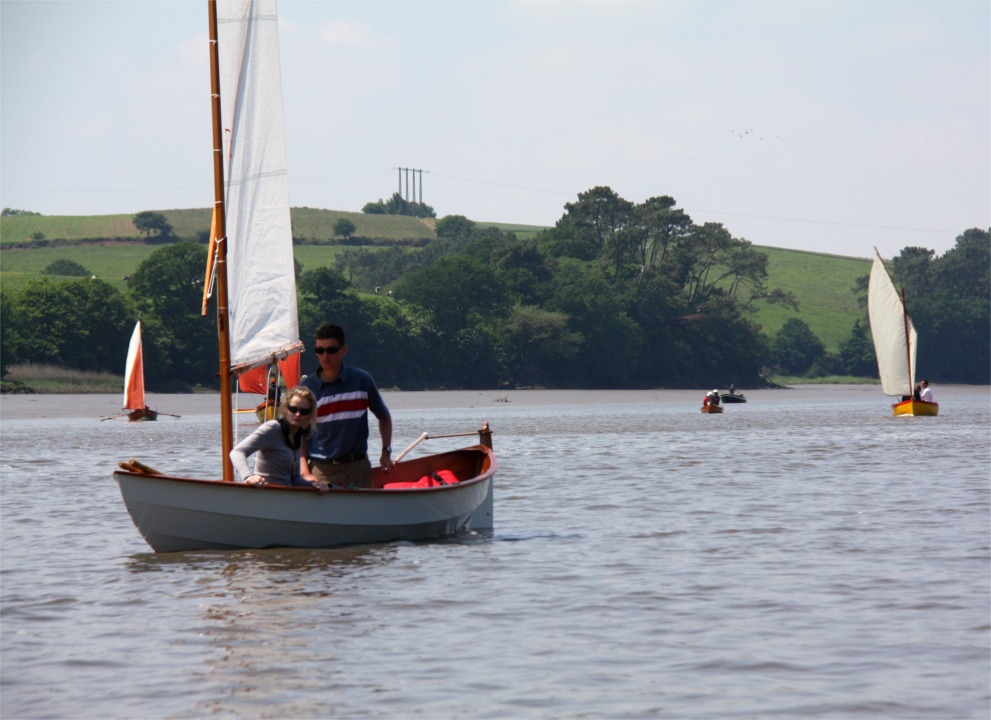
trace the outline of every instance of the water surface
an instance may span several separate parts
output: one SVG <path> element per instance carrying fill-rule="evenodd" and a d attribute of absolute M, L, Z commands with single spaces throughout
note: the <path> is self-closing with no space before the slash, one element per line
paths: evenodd
<path fill-rule="evenodd" d="M 132 456 L 177 475 L 219 476 L 215 396 L 155 396 L 153 407 L 183 416 L 150 423 L 99 420 L 118 411 L 118 396 L 4 396 L 0 469 L 2 716 L 6 718 L 138 718 L 221 717 L 296 718 L 987 718 L 991 712 L 991 509 L 991 417 L 988 387 L 935 388 L 943 409 L 939 418 L 894 418 L 876 386 L 819 387 L 746 393 L 751 401 L 710 417 L 697 412 L 704 391 L 594 392 L 389 393 L 399 450 L 421 435 L 473 430 L 490 421 L 498 460 L 494 533 L 440 541 L 333 549 L 152 554 L 132 525 L 110 474 L 117 460 Z"/>

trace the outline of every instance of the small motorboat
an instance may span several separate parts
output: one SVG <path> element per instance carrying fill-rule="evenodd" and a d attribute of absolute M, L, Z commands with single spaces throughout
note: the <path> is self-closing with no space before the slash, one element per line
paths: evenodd
<path fill-rule="evenodd" d="M 720 393 L 720 399 L 722 403 L 746 403 L 747 399 L 742 392 L 730 391 L 725 391 Z"/>
<path fill-rule="evenodd" d="M 720 405 L 709 403 L 705 403 L 701 408 L 701 412 L 705 414 L 724 413 L 724 408 Z"/>

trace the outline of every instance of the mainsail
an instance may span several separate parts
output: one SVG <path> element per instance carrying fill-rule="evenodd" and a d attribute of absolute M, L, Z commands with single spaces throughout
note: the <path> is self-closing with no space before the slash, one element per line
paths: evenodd
<path fill-rule="evenodd" d="M 134 329 L 129 345 L 125 368 L 123 404 L 121 409 L 128 410 L 140 410 L 146 408 L 145 399 L 143 364 L 143 353 L 141 335 L 141 324 L 138 320 Z"/>
<path fill-rule="evenodd" d="M 909 396 L 913 395 L 916 358 L 917 334 L 905 308 L 903 298 L 895 288 L 881 258 L 876 252 L 869 279 L 868 296 L 868 313 L 883 391 L 888 396 Z"/>
<path fill-rule="evenodd" d="M 303 349 L 299 339 L 283 116 L 276 0 L 220 0 L 217 5 L 221 99 L 226 139 L 227 182 L 226 217 L 230 358 L 235 372 L 270 362 L 273 355 L 280 358 Z"/>

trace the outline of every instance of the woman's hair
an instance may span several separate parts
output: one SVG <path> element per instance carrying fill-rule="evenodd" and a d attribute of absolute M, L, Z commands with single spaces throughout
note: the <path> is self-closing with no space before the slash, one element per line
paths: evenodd
<path fill-rule="evenodd" d="M 307 417 L 308 421 L 306 425 L 311 432 L 315 428 L 316 422 L 317 403 L 316 398 L 310 390 L 302 386 L 296 386 L 286 393 L 280 406 L 279 417 L 286 417 L 287 413 L 287 407 L 296 399 L 305 400 L 311 409 L 311 413 Z"/>

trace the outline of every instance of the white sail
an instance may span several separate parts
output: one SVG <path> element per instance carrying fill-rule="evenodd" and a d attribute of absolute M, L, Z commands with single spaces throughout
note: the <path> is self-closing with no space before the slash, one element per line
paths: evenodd
<path fill-rule="evenodd" d="M 911 396 L 914 388 L 915 364 L 917 341 L 917 334 L 906 311 L 901 297 L 893 284 L 880 256 L 876 253 L 871 270 L 868 291 L 868 313 L 883 391 L 889 396 Z"/>
<path fill-rule="evenodd" d="M 232 368 L 245 369 L 267 362 L 273 353 L 281 356 L 302 349 L 299 339 L 284 130 L 276 0 L 220 0 L 217 4 L 219 59 L 224 131 L 226 140 L 227 183 L 226 214 L 230 353 Z"/>
<path fill-rule="evenodd" d="M 125 365 L 124 390 L 122 409 L 129 410 L 139 410 L 145 408 L 145 398 L 143 368 L 143 355 L 141 333 L 141 324 L 139 320 L 135 327 L 130 341 Z"/>

